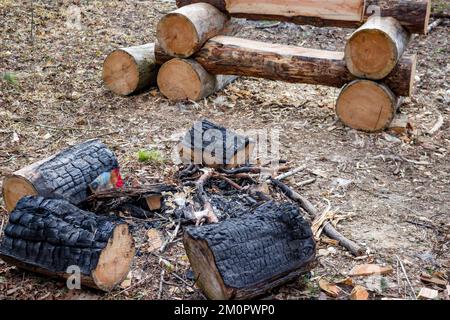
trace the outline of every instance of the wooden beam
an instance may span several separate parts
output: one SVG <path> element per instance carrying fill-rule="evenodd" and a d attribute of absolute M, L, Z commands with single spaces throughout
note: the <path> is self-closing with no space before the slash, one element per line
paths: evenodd
<path fill-rule="evenodd" d="M 343 0 L 321 1 L 299 0 L 206 0 L 177 0 L 177 5 L 180 7 L 199 2 L 205 2 L 213 5 L 220 10 L 226 12 L 235 17 L 244 18 L 255 20 L 273 20 L 286 21 L 298 24 L 305 25 L 345 27 L 357 28 L 373 14 L 373 9 L 382 16 L 389 16 L 395 18 L 406 28 L 412 33 L 426 34 L 431 10 L 431 0 L 416 0 L 412 1 L 398 0 Z"/>
<path fill-rule="evenodd" d="M 357 78 L 348 71 L 344 58 L 344 53 L 267 43 L 226 36 L 218 36 L 209 40 L 205 45 L 194 57 L 209 73 L 214 74 L 248 76 L 288 82 L 330 86 L 339 88 Z M 416 60 L 415 56 L 406 56 L 401 58 L 399 62 L 389 76 L 382 81 L 398 96 L 409 96 L 412 91 Z"/>

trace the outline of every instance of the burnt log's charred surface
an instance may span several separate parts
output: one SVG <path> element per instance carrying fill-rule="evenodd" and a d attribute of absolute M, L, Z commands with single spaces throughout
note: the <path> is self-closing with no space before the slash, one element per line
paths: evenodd
<path fill-rule="evenodd" d="M 59 198 L 65 199 L 73 204 L 77 205 L 84 201 L 89 195 L 90 190 L 89 186 L 101 173 L 110 172 L 120 166 L 113 152 L 106 147 L 100 140 L 95 139 L 84 142 L 71 147 L 43 160 L 17 171 L 5 179 L 3 186 L 3 195 L 8 212 L 12 210 L 20 198 L 26 195 L 39 195 L 44 197 Z"/>
<path fill-rule="evenodd" d="M 284 283 L 309 270 L 315 257 L 315 243 L 310 226 L 301 216 L 299 210 L 295 205 L 287 203 L 279 204 L 271 201 L 244 215 L 239 218 L 229 219 L 218 224 L 208 225 L 196 228 L 188 228 L 185 233 L 184 243 L 191 265 L 199 284 L 210 299 L 243 299 L 258 296 L 275 287 Z"/>
<path fill-rule="evenodd" d="M 203 164 L 207 166 L 231 166 L 244 163 L 237 163 L 248 161 L 253 145 L 253 141 L 247 137 L 238 134 L 224 127 L 218 125 L 206 119 L 202 119 L 194 124 L 192 128 L 185 134 L 179 146 L 181 158 L 186 162 L 190 163 L 198 160 L 199 163 L 195 162 L 194 164 Z"/>
<path fill-rule="evenodd" d="M 64 200 L 43 198 L 39 196 L 26 196 L 19 201 L 15 209 L 9 216 L 9 221 L 4 230 L 4 236 L 0 245 L 0 257 L 5 261 L 23 268 L 46 274 L 64 277 L 69 266 L 78 266 L 84 279 L 84 284 L 105 290 L 109 290 L 126 276 L 134 253 L 134 244 L 132 238 L 128 233 L 128 225 L 121 219 L 114 216 L 99 216 L 80 209 Z M 110 261 L 111 255 L 118 261 Z M 117 227 L 120 232 L 115 234 Z"/>

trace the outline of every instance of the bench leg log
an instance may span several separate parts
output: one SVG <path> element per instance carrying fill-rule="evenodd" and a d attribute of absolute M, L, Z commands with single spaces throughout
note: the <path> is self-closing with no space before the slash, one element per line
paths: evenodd
<path fill-rule="evenodd" d="M 187 100 L 198 101 L 222 89 L 237 78 L 236 76 L 213 75 L 209 73 L 197 62 L 191 59 L 183 59 L 175 58 L 162 65 L 158 75 L 157 81 L 159 89 L 164 96 L 173 101 Z"/>
<path fill-rule="evenodd" d="M 158 42 L 166 53 L 172 56 L 182 58 L 188 58 L 201 48 L 201 47 L 208 39 L 217 35 L 224 29 L 229 18 L 212 5 L 204 3 L 199 3 L 180 8 L 162 17 L 157 26 L 157 36 Z"/>
<path fill-rule="evenodd" d="M 357 77 L 377 80 L 385 78 L 394 69 L 405 50 L 410 39 L 410 34 L 402 27 L 398 21 L 393 18 L 389 17 L 382 18 L 378 17 L 372 17 L 364 25 L 354 32 L 346 44 L 345 53 L 345 58 L 347 66 L 350 72 Z"/>
<path fill-rule="evenodd" d="M 119 173 L 118 169 L 119 165 L 114 153 L 98 140 L 94 139 L 71 147 L 47 158 L 21 169 L 6 177 L 3 183 L 3 198 L 5 202 L 6 209 L 10 212 L 22 197 L 28 195 L 39 195 L 47 197 L 52 197 L 63 198 L 76 205 L 81 203 L 86 200 L 89 194 L 89 185 L 101 174 L 107 172 L 111 172 L 112 180 L 118 179 Z"/>
<path fill-rule="evenodd" d="M 210 299 L 248 299 L 262 295 L 268 291 L 289 281 L 308 271 L 313 267 L 315 258 L 315 244 L 310 226 L 302 217 L 298 209 L 295 205 L 287 203 L 280 204 L 269 202 L 258 208 L 251 214 L 219 223 L 186 230 L 183 241 L 187 254 L 198 284 Z"/>
<path fill-rule="evenodd" d="M 337 99 L 336 106 L 336 113 L 340 120 L 347 126 L 356 129 L 368 132 L 376 132 L 387 128 L 394 117 L 398 106 L 398 99 L 386 85 L 368 80 L 356 80 L 343 87 Z"/>
<path fill-rule="evenodd" d="M 28 196 L 21 199 L 16 208 L 9 216 L 9 221 L 4 230 L 4 236 L 0 244 L 0 258 L 8 263 L 30 271 L 39 273 L 49 276 L 67 278 L 73 274 L 74 267 L 79 268 L 81 275 L 81 284 L 102 290 L 109 291 L 122 282 L 128 273 L 135 251 L 133 238 L 129 232 L 127 224 L 117 217 L 96 216 L 95 214 L 81 210 L 64 200 L 48 199 L 38 196 Z"/>

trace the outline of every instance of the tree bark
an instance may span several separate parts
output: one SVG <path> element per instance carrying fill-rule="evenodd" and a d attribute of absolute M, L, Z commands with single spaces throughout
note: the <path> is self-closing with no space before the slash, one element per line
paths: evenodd
<path fill-rule="evenodd" d="M 408 43 L 410 39 L 410 34 L 400 25 L 398 21 L 390 17 L 372 17 L 366 23 L 353 33 L 346 45 L 345 52 L 345 61 L 350 72 L 357 77 L 378 80 L 382 79 L 389 75 L 395 67 L 406 49 Z"/>
<path fill-rule="evenodd" d="M 118 163 L 114 153 L 107 148 L 100 140 L 93 139 L 71 147 L 40 161 L 21 169 L 6 177 L 3 183 L 3 196 L 6 208 L 9 212 L 15 207 L 17 202 L 23 197 L 27 195 L 40 195 L 45 197 L 58 198 L 64 198 L 76 206 L 87 199 L 91 183 L 103 173 L 111 172 L 111 183 L 116 184 L 119 180 Z"/>
<path fill-rule="evenodd" d="M 234 17 L 256 20 L 276 20 L 289 22 L 302 25 L 312 25 L 322 27 L 328 26 L 353 28 L 361 26 L 365 21 L 375 13 L 385 17 L 392 17 L 398 20 L 409 32 L 413 33 L 426 34 L 431 10 L 431 0 L 416 0 L 412 1 L 396 0 L 345 0 L 343 5 L 343 1 L 317 1 L 316 5 L 314 1 L 274 0 L 256 1 L 258 0 L 177 0 L 178 7 L 182 7 L 194 3 L 201 2 L 205 2 L 213 5 L 220 10 L 229 14 Z"/>
<path fill-rule="evenodd" d="M 347 70 L 343 52 L 328 51 L 267 43 L 226 36 L 218 36 L 209 40 L 199 52 L 194 56 L 195 60 L 201 64 L 205 70 L 212 74 L 219 74 L 245 76 L 249 76 L 289 82 L 331 86 L 339 88 L 357 78 Z M 409 96 L 412 91 L 416 61 L 415 56 L 406 56 L 401 58 L 399 62 L 387 78 L 383 80 L 397 96 Z"/>
<path fill-rule="evenodd" d="M 197 62 L 191 59 L 183 59 L 175 58 L 162 65 L 157 78 L 158 87 L 163 95 L 169 99 L 174 101 L 187 100 L 198 101 L 222 89 L 237 78 L 236 76 L 213 75 L 209 73 Z"/>
<path fill-rule="evenodd" d="M 127 275 L 134 255 L 134 241 L 128 229 L 128 225 L 117 217 L 99 216 L 79 209 L 65 200 L 49 199 L 38 196 L 28 196 L 21 199 L 9 217 L 9 221 L 4 231 L 4 236 L 0 245 L 0 257 L 6 262 L 24 269 L 50 276 L 69 278 L 78 268 L 81 278 L 81 284 L 102 290 L 109 291 L 122 282 Z"/>
<path fill-rule="evenodd" d="M 199 50 L 204 43 L 209 39 L 219 34 L 224 29 L 228 19 L 227 15 L 221 12 L 212 5 L 205 3 L 198 3 L 180 8 L 162 17 L 157 26 L 157 36 L 158 42 L 166 53 L 172 56 L 182 58 L 187 58 Z"/>
<path fill-rule="evenodd" d="M 311 269 L 315 258 L 315 244 L 310 226 L 301 216 L 297 208 L 293 205 L 288 203 L 280 204 L 269 202 L 259 207 L 252 213 L 216 224 L 187 229 L 184 236 L 184 245 L 193 271 L 198 284 L 210 299 L 247 299 L 259 296 L 274 288 L 295 278 Z"/>
<path fill-rule="evenodd" d="M 156 61 L 154 51 L 155 43 L 149 43 L 140 46 L 136 46 L 125 48 L 117 49 L 107 56 L 103 65 L 103 80 L 108 89 L 117 94 L 124 95 L 129 95 L 156 84 L 156 78 L 159 66 Z"/>
<path fill-rule="evenodd" d="M 368 132 L 376 132 L 387 128 L 394 117 L 398 106 L 397 98 L 387 86 L 370 80 L 356 80 L 343 87 L 336 102 L 336 113 L 340 120 L 346 125 L 352 128 Z"/>

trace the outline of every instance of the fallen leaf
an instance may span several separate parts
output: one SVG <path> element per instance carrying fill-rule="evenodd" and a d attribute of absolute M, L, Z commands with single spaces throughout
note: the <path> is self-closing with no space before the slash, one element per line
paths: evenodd
<path fill-rule="evenodd" d="M 343 279 L 342 279 L 338 281 L 336 281 L 336 284 L 341 284 L 351 286 L 353 286 L 354 282 L 353 284 L 353 279 L 348 277 Z"/>
<path fill-rule="evenodd" d="M 319 287 L 326 293 L 330 296 L 336 298 L 339 294 L 341 290 L 339 287 L 332 283 L 331 283 L 324 279 L 320 279 L 319 282 Z"/>
<path fill-rule="evenodd" d="M 438 296 L 438 291 L 433 289 L 428 289 L 430 288 L 422 287 L 420 291 L 418 297 L 418 299 L 425 299 L 432 300 L 437 298 Z"/>
<path fill-rule="evenodd" d="M 420 277 L 420 280 L 425 283 L 434 284 L 438 286 L 444 287 L 449 283 L 445 280 L 441 279 L 436 276 L 432 276 L 426 273 L 422 273 Z"/>
<path fill-rule="evenodd" d="M 368 300 L 369 294 L 365 288 L 362 286 L 358 285 L 354 287 L 351 293 L 350 298 L 352 300 Z"/>
<path fill-rule="evenodd" d="M 132 272 L 130 271 L 127 276 L 125 280 L 120 284 L 120 287 L 123 289 L 125 289 L 131 286 L 132 282 Z"/>
<path fill-rule="evenodd" d="M 160 232 L 158 230 L 154 229 L 149 229 L 147 232 L 147 236 L 148 240 L 147 241 L 148 243 L 147 252 L 152 252 L 157 250 L 161 247 L 163 243 Z"/>
<path fill-rule="evenodd" d="M 363 265 L 358 265 L 353 268 L 349 273 L 350 276 L 367 276 L 375 274 L 386 274 L 390 273 L 394 270 L 391 266 L 387 266 L 383 267 L 373 264 L 361 264 Z"/>

